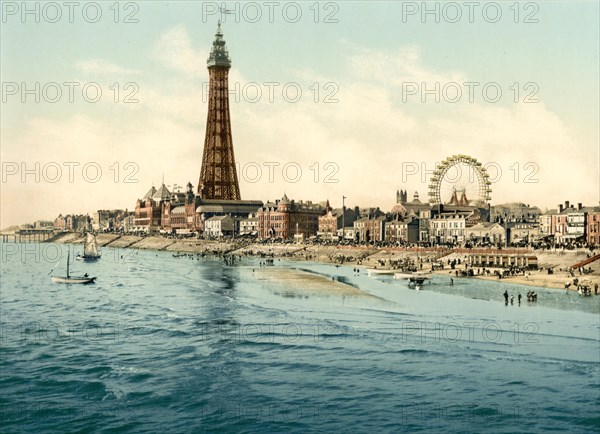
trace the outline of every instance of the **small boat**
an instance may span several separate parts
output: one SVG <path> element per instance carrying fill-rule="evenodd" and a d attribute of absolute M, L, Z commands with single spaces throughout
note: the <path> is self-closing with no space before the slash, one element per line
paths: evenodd
<path fill-rule="evenodd" d="M 66 276 L 52 276 L 51 280 L 54 283 L 63 283 L 84 284 L 93 283 L 96 279 L 96 277 L 91 277 L 86 274 L 82 276 L 71 276 L 69 271 L 70 253 L 68 253 L 67 258 L 67 271 Z"/>
<path fill-rule="evenodd" d="M 391 269 L 381 269 L 373 268 L 369 268 L 368 267 L 367 272 L 369 276 L 374 275 L 392 275 L 397 272 L 397 270 Z"/>
<path fill-rule="evenodd" d="M 401 280 L 407 280 L 414 276 L 413 273 L 400 272 L 396 272 L 395 274 L 394 272 L 394 279 Z"/>
<path fill-rule="evenodd" d="M 421 289 L 423 285 L 426 280 L 429 280 L 429 278 L 425 276 L 413 276 L 409 278 L 409 282 L 408 284 L 409 288 L 413 288 L 417 290 L 417 291 Z"/>
<path fill-rule="evenodd" d="M 98 260 L 101 256 L 99 250 L 96 238 L 96 236 L 88 233 L 85 240 L 84 245 L 84 250 L 83 255 L 77 255 L 76 259 L 79 260 L 90 261 L 94 261 Z"/>

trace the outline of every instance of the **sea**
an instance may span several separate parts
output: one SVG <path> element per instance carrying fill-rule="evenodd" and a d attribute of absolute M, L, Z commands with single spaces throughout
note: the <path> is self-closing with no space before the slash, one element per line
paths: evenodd
<path fill-rule="evenodd" d="M 367 296 L 304 292 L 285 282 L 259 280 L 260 258 L 244 257 L 229 265 L 217 256 L 174 256 L 173 252 L 102 248 L 102 258 L 93 264 L 72 260 L 82 247 L 68 245 L 1 243 L 0 287 L 0 433 L 169 433 L 232 432 L 252 433 L 523 432 L 600 433 L 600 296 L 583 297 L 572 291 L 529 287 L 474 279 L 436 276 L 418 292 L 404 282 L 385 276 L 375 278 L 351 267 L 276 259 L 272 268 L 292 268 L 360 288 Z M 52 284 L 51 275 L 65 275 L 67 251 L 71 259 L 71 274 L 88 273 L 98 279 L 91 285 Z M 538 295 L 538 302 L 527 302 L 526 294 L 533 289 Z M 514 304 L 505 305 L 503 295 L 505 288 L 514 299 Z"/>

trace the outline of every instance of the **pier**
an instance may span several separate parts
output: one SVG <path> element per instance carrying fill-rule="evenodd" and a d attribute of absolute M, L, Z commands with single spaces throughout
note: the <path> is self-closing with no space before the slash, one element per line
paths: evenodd
<path fill-rule="evenodd" d="M 15 232 L 11 234 L 1 234 L 2 242 L 44 242 L 48 240 L 54 236 L 54 229 L 22 229 Z"/>

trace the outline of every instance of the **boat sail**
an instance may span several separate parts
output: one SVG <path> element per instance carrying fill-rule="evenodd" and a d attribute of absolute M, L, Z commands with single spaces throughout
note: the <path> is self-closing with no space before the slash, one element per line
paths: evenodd
<path fill-rule="evenodd" d="M 69 283 L 82 284 L 93 283 L 96 279 L 96 277 L 90 277 L 87 273 L 82 276 L 71 276 L 70 273 L 69 263 L 70 261 L 70 252 L 68 252 L 67 259 L 67 269 L 66 276 L 52 276 L 51 280 L 54 283 Z"/>
<path fill-rule="evenodd" d="M 84 250 L 83 255 L 78 255 L 76 259 L 80 260 L 93 261 L 99 259 L 101 255 L 100 254 L 98 245 L 95 234 L 88 233 L 85 240 L 84 245 Z"/>

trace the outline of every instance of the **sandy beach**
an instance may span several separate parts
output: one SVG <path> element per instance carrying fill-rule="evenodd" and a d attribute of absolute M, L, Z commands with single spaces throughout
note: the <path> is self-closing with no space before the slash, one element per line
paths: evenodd
<path fill-rule="evenodd" d="M 290 268 L 268 267 L 253 268 L 254 277 L 263 283 L 269 289 L 280 294 L 282 285 L 286 288 L 282 295 L 296 297 L 301 297 L 311 295 L 327 295 L 378 298 L 355 287 L 342 282 L 332 280 L 325 276 L 301 270 Z"/>
<path fill-rule="evenodd" d="M 213 240 L 167 238 L 162 236 L 152 236 L 142 237 L 129 235 L 99 234 L 96 239 L 101 247 L 157 250 L 186 253 L 224 253 L 242 256 L 249 256 L 283 258 L 296 261 L 311 261 L 325 263 L 334 263 L 364 268 L 379 267 L 390 262 L 410 258 L 414 260 L 418 257 L 424 261 L 423 270 L 427 272 L 430 268 L 429 261 L 440 259 L 445 265 L 446 269 L 434 271 L 436 275 L 455 277 L 455 272 L 446 264 L 454 259 L 465 259 L 466 255 L 454 253 L 446 254 L 433 252 L 388 248 L 379 249 L 365 246 L 350 247 L 292 244 L 264 244 L 256 243 L 244 245 L 231 242 L 221 242 Z M 493 273 L 494 269 L 490 269 L 491 276 L 476 275 L 471 278 L 487 280 L 495 280 L 501 283 L 526 285 L 537 287 L 564 289 L 566 283 L 577 277 L 581 283 L 590 285 L 593 291 L 593 285 L 600 282 L 600 263 L 590 264 L 594 270 L 592 274 L 580 275 L 577 271 L 573 277 L 567 271 L 570 266 L 586 258 L 586 251 L 541 251 L 531 253 L 537 256 L 540 269 L 528 272 L 526 276 L 520 275 L 499 279 Z M 332 282 L 322 276 L 314 275 L 297 270 L 281 271 L 273 269 L 258 268 L 256 272 L 267 282 L 270 279 L 289 280 L 291 289 L 301 281 L 306 291 L 341 293 L 348 295 L 360 295 L 360 290 L 338 282 Z M 61 233 L 47 241 L 62 244 L 78 244 L 83 242 L 83 237 L 76 233 Z M 464 270 L 464 265 L 457 265 L 456 270 Z M 554 274 L 546 273 L 549 267 L 553 268 Z M 577 290 L 576 285 L 571 285 L 570 290 Z"/>

